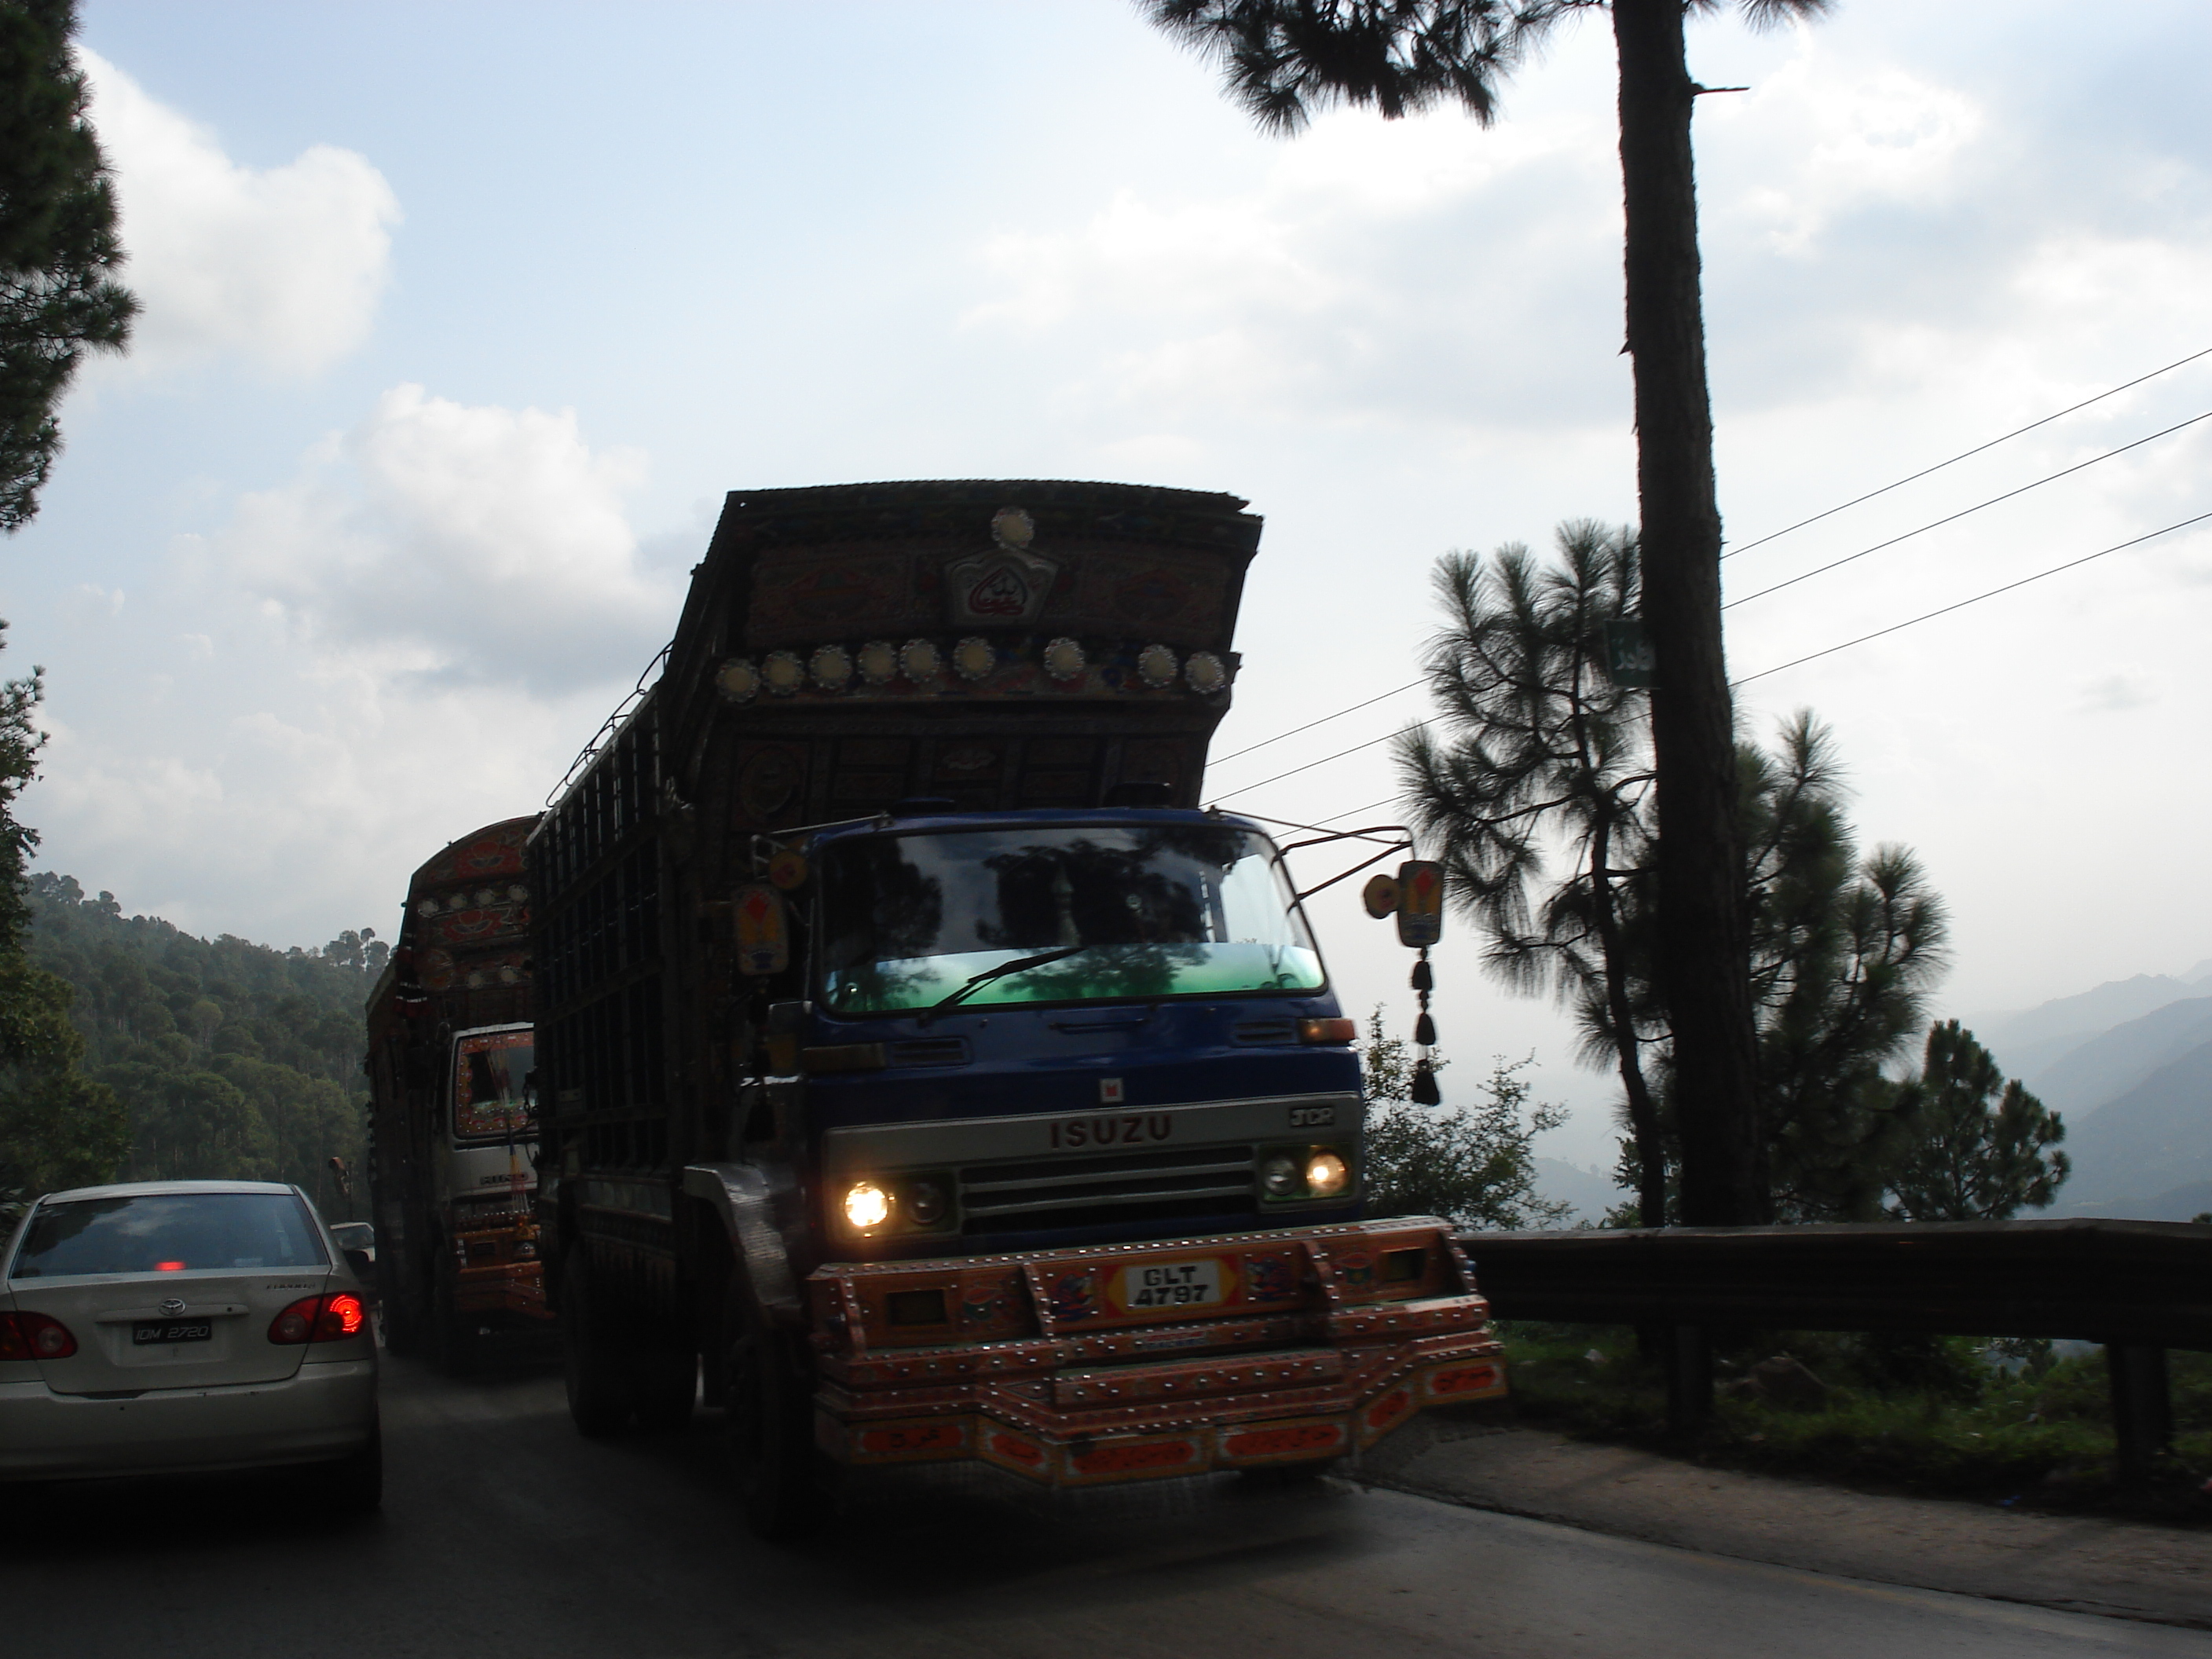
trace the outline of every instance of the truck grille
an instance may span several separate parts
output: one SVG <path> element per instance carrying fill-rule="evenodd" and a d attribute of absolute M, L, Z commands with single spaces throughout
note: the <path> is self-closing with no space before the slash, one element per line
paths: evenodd
<path fill-rule="evenodd" d="M 975 1235 L 1214 1214 L 1254 1204 L 1254 1146 L 1244 1145 L 1164 1151 L 1115 1152 L 1047 1161 L 1002 1161 L 969 1165 L 957 1171 L 964 1235 Z"/>

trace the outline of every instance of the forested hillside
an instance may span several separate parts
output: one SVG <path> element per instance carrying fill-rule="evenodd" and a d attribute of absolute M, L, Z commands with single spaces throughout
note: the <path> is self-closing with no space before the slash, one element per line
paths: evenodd
<path fill-rule="evenodd" d="M 333 1155 L 362 1170 L 367 1085 L 360 1067 L 366 1046 L 362 1006 L 387 950 L 368 933 L 347 933 L 321 950 L 277 950 L 228 935 L 201 940 L 154 916 L 126 916 L 112 893 L 87 896 L 75 878 L 41 872 L 30 878 L 30 961 L 74 988 L 73 1022 L 87 1040 L 82 1073 L 112 1089 L 127 1109 L 131 1148 L 118 1179 L 241 1177 L 297 1182 L 336 1219 L 366 1212 L 366 1193 L 341 1194 L 327 1165 Z"/>

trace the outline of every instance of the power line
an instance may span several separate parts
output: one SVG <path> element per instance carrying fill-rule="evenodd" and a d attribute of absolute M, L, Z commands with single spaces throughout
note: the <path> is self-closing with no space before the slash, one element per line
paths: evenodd
<path fill-rule="evenodd" d="M 2030 431 L 2212 354 L 2212 346 L 2034 422 L 1887 485 L 1736 548 L 1723 552 L 1723 559 L 1744 552 L 1923 477 Z"/>
<path fill-rule="evenodd" d="M 1214 765 L 1221 764 L 1321 725 L 1388 698 L 1425 684 L 1425 678 L 1413 681 L 1274 736 L 1212 760 L 1208 763 Z"/>
<path fill-rule="evenodd" d="M 2211 410 L 2158 432 L 2064 469 L 1829 563 L 1725 603 L 1721 608 L 1724 611 L 1790 586 L 1988 507 L 2212 417 Z"/>
<path fill-rule="evenodd" d="M 1215 805 L 1286 778 L 1387 741 L 1404 732 L 1421 729 L 1439 717 L 1432 716 L 1428 719 L 1354 745 L 1331 755 L 1321 757 L 1214 799 Z"/>
<path fill-rule="evenodd" d="M 2212 512 L 2209 512 L 2066 562 L 1896 624 L 1734 681 L 1735 687 L 1862 644 L 2002 594 L 2094 560 L 2211 519 Z"/>

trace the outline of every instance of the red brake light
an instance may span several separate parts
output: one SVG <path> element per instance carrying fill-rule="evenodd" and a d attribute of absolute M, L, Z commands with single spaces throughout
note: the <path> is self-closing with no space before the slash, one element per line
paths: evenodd
<path fill-rule="evenodd" d="M 168 1272 L 185 1271 L 186 1264 L 180 1261 L 166 1261 L 155 1263 L 155 1271 Z"/>
<path fill-rule="evenodd" d="M 1355 1020 L 1344 1018 L 1304 1018 L 1297 1022 L 1299 1042 L 1307 1044 L 1350 1044 L 1357 1040 L 1358 1028 Z"/>
<path fill-rule="evenodd" d="M 0 1360 L 61 1359 L 76 1354 L 78 1345 L 67 1328 L 51 1316 L 33 1312 L 0 1313 Z"/>
<path fill-rule="evenodd" d="M 359 1335 L 367 1328 L 366 1310 L 359 1297 L 349 1292 L 337 1292 L 302 1299 L 285 1308 L 272 1322 L 268 1334 L 270 1342 L 284 1345 L 338 1340 Z"/>

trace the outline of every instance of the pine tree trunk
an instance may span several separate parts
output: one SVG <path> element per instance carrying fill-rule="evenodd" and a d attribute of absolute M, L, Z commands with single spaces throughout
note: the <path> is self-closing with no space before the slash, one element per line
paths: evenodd
<path fill-rule="evenodd" d="M 1718 565 L 1721 546 L 1702 321 L 1691 128 L 1694 89 L 1686 68 L 1683 0 L 1613 0 L 1625 205 L 1627 344 L 1633 361 L 1645 621 L 1657 658 L 1652 713 L 1656 775 L 1658 975 L 1673 1032 L 1675 1091 L 1682 1147 L 1681 1220 L 1690 1225 L 1747 1224 L 1766 1219 L 1768 1202 L 1757 1106 L 1747 929 L 1741 890 L 1731 701 L 1723 655 Z"/>

